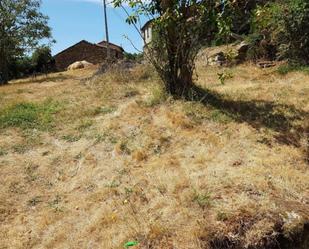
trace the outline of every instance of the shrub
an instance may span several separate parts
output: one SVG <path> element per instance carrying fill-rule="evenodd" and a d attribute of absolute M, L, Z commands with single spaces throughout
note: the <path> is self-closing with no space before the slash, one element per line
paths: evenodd
<path fill-rule="evenodd" d="M 309 67 L 305 66 L 304 66 L 297 64 L 289 63 L 291 64 L 284 64 L 278 67 L 277 72 L 282 75 L 285 75 L 289 73 L 290 72 L 297 71 L 301 71 L 305 73 L 309 73 Z"/>
<path fill-rule="evenodd" d="M 143 53 L 134 53 L 124 52 L 124 58 L 128 60 L 137 61 L 139 62 L 142 61 L 143 57 Z"/>
<path fill-rule="evenodd" d="M 145 104 L 148 107 L 152 107 L 160 104 L 167 100 L 168 97 L 162 85 L 156 84 L 152 86 L 150 90 L 150 96 L 147 100 Z"/>
<path fill-rule="evenodd" d="M 46 46 L 41 46 L 43 47 L 38 47 L 33 53 L 31 58 L 34 68 L 34 70 L 38 73 L 46 73 L 53 70 L 55 62 L 51 54 L 51 50 L 50 48 Z"/>
<path fill-rule="evenodd" d="M 251 37 L 255 39 L 253 43 L 255 49 L 263 53 L 264 52 L 268 53 L 272 51 L 267 51 L 268 47 L 276 47 L 276 55 L 277 59 L 288 59 L 303 64 L 309 64 L 309 25 L 308 27 L 309 19 L 309 1 L 305 0 L 289 0 L 287 1 L 281 1 L 273 2 L 257 8 L 252 19 L 252 33 Z M 264 49 L 265 51 L 260 51 Z"/>

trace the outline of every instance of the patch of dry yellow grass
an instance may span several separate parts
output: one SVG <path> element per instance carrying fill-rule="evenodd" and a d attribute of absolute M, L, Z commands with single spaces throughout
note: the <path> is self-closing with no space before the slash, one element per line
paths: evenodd
<path fill-rule="evenodd" d="M 52 75 L 50 81 L 39 83 L 14 84 L 0 88 L 0 104 L 21 101 L 41 102 L 48 98 L 58 101 L 62 104 L 62 110 L 55 115 L 54 128 L 48 132 L 37 131 L 38 142 L 28 142 L 27 150 L 22 152 L 14 150 L 14 144 L 21 143 L 30 136 L 15 128 L 0 131 L 0 148 L 7 152 L 0 156 L 0 235 L 2 248 L 122 248 L 125 242 L 135 240 L 141 243 L 134 248 L 226 248 L 233 243 L 241 247 L 258 246 L 265 242 L 274 243 L 281 228 L 291 233 L 309 219 L 309 175 L 304 152 L 307 145 L 303 136 L 301 146 L 281 142 L 275 136 L 284 134 L 277 126 L 272 127 L 266 122 L 260 122 L 244 117 L 231 115 L 227 107 L 221 111 L 218 106 L 167 100 L 163 103 L 156 101 L 151 105 L 147 104 L 147 99 L 151 94 L 149 85 L 158 80 L 139 68 L 127 75 L 106 75 L 89 80 L 92 70 L 63 73 L 64 80 L 54 81 Z M 199 67 L 199 84 L 221 94 L 230 101 L 264 101 L 292 105 L 303 113 L 308 112 L 308 76 L 296 72 L 284 77 L 276 75 L 271 69 L 259 70 L 250 65 L 230 69 L 235 76 L 223 85 L 218 84 L 217 74 L 221 69 Z M 307 120 L 294 120 L 291 125 L 305 127 Z"/>

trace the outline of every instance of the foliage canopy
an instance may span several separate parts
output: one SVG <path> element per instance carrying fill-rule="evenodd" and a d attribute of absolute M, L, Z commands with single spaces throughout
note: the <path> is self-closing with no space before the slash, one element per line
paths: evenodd
<path fill-rule="evenodd" d="M 7 82 L 9 78 L 9 64 L 26 53 L 29 52 L 38 45 L 40 40 L 44 38 L 51 38 L 51 30 L 48 26 L 48 18 L 39 11 L 41 4 L 41 0 L 1 0 L 0 3 L 0 76 L 3 83 Z"/>

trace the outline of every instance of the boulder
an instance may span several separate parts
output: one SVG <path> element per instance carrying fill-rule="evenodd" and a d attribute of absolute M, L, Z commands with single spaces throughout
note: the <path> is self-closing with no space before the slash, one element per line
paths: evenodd
<path fill-rule="evenodd" d="M 244 41 L 240 42 L 242 43 L 236 43 L 227 45 L 223 45 L 214 47 L 210 47 L 205 49 L 199 53 L 198 58 L 206 67 L 208 65 L 213 66 L 221 66 L 235 64 L 243 63 L 247 58 L 247 53 L 249 49 L 249 44 Z"/>
<path fill-rule="evenodd" d="M 75 62 L 69 66 L 68 66 L 67 70 L 75 70 L 85 68 L 93 65 L 93 64 L 86 61 L 79 61 Z"/>
<path fill-rule="evenodd" d="M 237 45 L 236 49 L 237 55 L 235 59 L 237 60 L 237 63 L 241 63 L 245 61 L 247 57 L 247 53 L 249 49 L 249 44 L 243 41 L 244 42 L 242 42 L 238 45 Z"/>
<path fill-rule="evenodd" d="M 257 61 L 257 66 L 261 68 L 267 68 L 276 66 L 276 63 L 273 61 L 259 61 L 258 63 Z"/>
<path fill-rule="evenodd" d="M 216 65 L 221 66 L 225 63 L 226 59 L 224 54 L 223 52 L 220 52 L 216 53 L 212 55 L 208 58 L 208 65 L 214 66 Z"/>

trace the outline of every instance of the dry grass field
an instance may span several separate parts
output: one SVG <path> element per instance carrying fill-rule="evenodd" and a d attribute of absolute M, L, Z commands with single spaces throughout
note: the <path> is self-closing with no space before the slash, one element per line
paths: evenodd
<path fill-rule="evenodd" d="M 308 149 L 309 105 L 309 75 L 302 72 L 294 72 L 283 76 L 276 72 L 276 68 L 260 69 L 248 63 L 234 68 L 198 67 L 197 83 L 205 89 L 205 97 L 199 101 L 174 100 L 165 96 L 156 77 L 150 68 L 140 65 L 129 72 L 115 71 L 99 76 L 92 76 L 96 68 L 53 74 L 39 78 L 16 81 L 0 89 L 0 249 L 53 248 L 89 248 L 120 249 L 129 241 L 139 242 L 131 248 L 141 249 L 282 248 L 308 248 L 309 194 L 309 153 Z M 218 74 L 225 75 L 222 83 L 218 78 Z"/>

